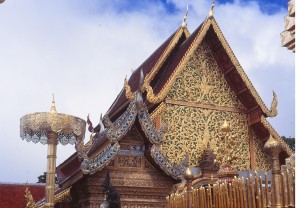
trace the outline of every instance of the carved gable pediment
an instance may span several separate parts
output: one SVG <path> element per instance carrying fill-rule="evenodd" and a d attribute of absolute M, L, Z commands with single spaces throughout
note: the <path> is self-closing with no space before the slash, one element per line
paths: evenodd
<path fill-rule="evenodd" d="M 201 154 L 209 141 L 218 160 L 223 160 L 225 153 L 224 141 L 221 139 L 223 135 L 220 127 L 226 119 L 232 129 L 232 135 L 231 140 L 234 144 L 230 151 L 232 156 L 237 156 L 237 159 L 233 161 L 233 166 L 240 170 L 244 170 L 250 168 L 250 162 L 248 130 L 246 110 L 245 108 L 228 84 L 214 57 L 208 44 L 204 39 L 197 47 L 194 53 L 189 59 L 186 65 L 181 70 L 166 97 L 166 105 L 165 110 L 161 116 L 162 122 L 167 124 L 168 130 L 164 135 L 162 148 L 171 161 L 178 162 L 188 153 L 190 157 L 190 165 L 197 166 Z"/>
<path fill-rule="evenodd" d="M 213 56 L 210 47 L 204 40 L 197 48 L 182 71 L 177 77 L 175 82 L 168 94 L 167 99 L 179 101 L 190 102 L 199 104 L 219 106 L 230 107 L 241 109 L 245 109 L 241 102 L 238 99 L 234 92 L 230 88 L 225 79 L 223 74 L 219 68 L 217 63 Z"/>

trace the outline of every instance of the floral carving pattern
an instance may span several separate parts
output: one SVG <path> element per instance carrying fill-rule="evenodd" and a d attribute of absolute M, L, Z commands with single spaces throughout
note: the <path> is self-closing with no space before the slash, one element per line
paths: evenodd
<path fill-rule="evenodd" d="M 254 131 L 252 131 L 253 136 L 254 140 L 254 145 L 255 163 L 255 168 L 258 170 L 262 170 L 267 171 L 271 170 L 271 156 L 264 152 L 264 143 L 256 136 Z"/>
<path fill-rule="evenodd" d="M 229 152 L 232 155 L 239 155 L 237 159 L 232 161 L 232 165 L 239 170 L 249 169 L 250 165 L 247 118 L 245 113 L 232 112 L 221 110 L 200 108 L 202 107 L 183 106 L 170 103 L 166 105 L 166 109 L 162 116 L 162 122 L 167 124 L 168 128 L 167 132 L 164 134 L 164 138 L 161 146 L 162 150 L 167 156 L 171 162 L 179 163 L 187 153 L 190 159 L 190 165 L 198 165 L 199 158 L 206 146 L 208 141 L 218 160 L 220 160 L 225 154 L 223 146 L 224 142 L 221 138 L 224 136 L 221 130 L 221 126 L 226 119 L 232 129 L 230 133 L 231 137 L 228 141 L 233 140 L 239 140 Z M 214 58 L 208 45 L 204 42 L 202 42 L 176 80 L 168 94 L 167 99 L 214 106 L 229 107 L 239 109 L 245 109 L 227 83 Z"/>
<path fill-rule="evenodd" d="M 204 104 L 239 108 L 244 110 L 244 107 L 238 99 L 233 91 L 231 90 L 217 64 L 212 54 L 209 46 L 204 42 L 202 42 L 193 55 L 181 73 L 177 78 L 173 86 L 167 96 L 168 99 L 175 100 L 194 102 Z"/>
<path fill-rule="evenodd" d="M 141 167 L 141 165 L 142 161 L 141 156 L 135 156 L 123 155 L 118 157 L 119 166 L 122 167 Z"/>
<path fill-rule="evenodd" d="M 213 150 L 218 160 L 221 160 L 225 153 L 222 147 L 225 142 L 220 138 L 224 135 L 221 130 L 221 126 L 226 119 L 232 129 L 230 133 L 231 137 L 228 141 L 233 140 L 239 140 L 239 142 L 235 142 L 234 148 L 229 151 L 231 155 L 236 155 L 240 156 L 236 160 L 232 161 L 232 165 L 239 170 L 249 169 L 250 163 L 250 159 L 248 137 L 248 131 L 246 115 L 242 113 L 237 113 L 189 107 L 173 105 L 168 105 L 163 117 L 164 121 L 168 124 L 168 130 L 164 135 L 164 139 L 162 143 L 162 151 L 166 154 L 170 161 L 178 163 L 183 159 L 186 154 L 188 154 L 190 159 L 190 165 L 197 165 L 201 154 L 207 145 L 207 142 L 210 142 L 211 149 Z"/>

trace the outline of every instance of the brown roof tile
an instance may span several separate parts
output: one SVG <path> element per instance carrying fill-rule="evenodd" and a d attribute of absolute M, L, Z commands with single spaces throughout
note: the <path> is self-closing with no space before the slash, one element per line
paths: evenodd
<path fill-rule="evenodd" d="M 130 86 L 132 91 L 134 92 L 138 89 L 138 85 L 139 81 L 140 71 L 143 70 L 144 74 L 145 75 L 151 72 L 151 71 L 160 58 L 166 50 L 176 35 L 180 28 L 174 32 L 154 53 L 136 69 L 131 75 L 128 81 L 129 86 Z M 125 104 L 127 103 L 127 99 L 125 95 L 125 91 L 123 88 L 122 90 L 116 99 L 113 103 L 108 111 L 108 115 L 110 116 L 114 115 L 115 111 L 117 110 Z"/>
<path fill-rule="evenodd" d="M 45 196 L 45 184 L 26 184 L 28 185 L 22 184 L 11 184 L 1 183 L 0 186 L 0 207 L 3 208 L 25 208 L 26 206 L 25 192 L 26 186 L 27 186 L 32 195 L 35 202 L 36 202 Z"/>

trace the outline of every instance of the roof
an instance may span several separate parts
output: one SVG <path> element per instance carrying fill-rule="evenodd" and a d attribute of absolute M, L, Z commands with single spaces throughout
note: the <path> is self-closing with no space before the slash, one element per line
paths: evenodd
<path fill-rule="evenodd" d="M 150 55 L 131 75 L 128 81 L 128 83 L 133 92 L 138 89 L 138 85 L 140 73 L 142 69 L 144 74 L 155 75 L 160 69 L 163 65 L 167 65 L 172 56 L 177 48 L 189 35 L 187 28 L 180 26 L 169 38 Z M 125 90 L 123 88 L 109 109 L 107 113 L 109 116 L 111 118 L 117 115 L 120 111 L 124 109 L 128 103 L 128 100 L 125 94 Z"/>
<path fill-rule="evenodd" d="M 267 108 L 242 68 L 226 40 L 213 16 L 208 18 L 190 35 L 186 32 L 186 28 L 181 27 L 177 30 L 133 73 L 125 86 L 116 99 L 108 111 L 106 115 L 114 121 L 113 128 L 121 129 L 122 123 L 126 118 L 126 111 L 128 111 L 127 115 L 131 115 L 132 117 L 130 125 L 132 125 L 136 115 L 132 116 L 128 110 L 133 101 L 126 94 L 126 89 L 135 93 L 138 89 L 141 70 L 146 74 L 142 88 L 142 91 L 150 103 L 147 107 L 149 112 L 151 105 L 153 112 L 155 112 L 155 108 L 165 101 L 166 96 L 184 67 L 199 45 L 204 41 L 208 43 L 212 50 L 213 55 L 228 84 L 237 96 L 246 109 L 245 111 L 250 117 L 253 116 L 253 123 L 249 124 L 262 140 L 266 139 L 270 134 L 281 143 L 285 152 L 288 156 L 293 152 L 285 144 L 275 130 L 266 122 L 265 117 L 273 117 L 277 115 L 277 98 L 275 94 L 272 102 L 271 109 Z M 61 165 L 60 169 L 67 169 L 72 165 L 76 173 L 67 173 L 69 171 L 61 171 L 66 173 L 65 178 L 66 183 L 70 186 L 82 177 L 82 173 L 78 168 L 78 163 L 66 162 Z M 110 143 L 97 139 L 102 142 L 97 147 L 97 152 L 105 149 Z M 166 173 L 170 173 L 173 178 L 172 171 L 163 169 L 165 168 L 160 166 Z M 156 151 L 157 156 L 164 159 L 164 155 Z M 157 159 L 156 161 L 158 165 L 163 165 Z M 75 160 L 74 156 L 71 160 Z M 145 116 L 148 112 L 145 112 Z M 126 129 L 129 125 L 127 124 Z"/>
<path fill-rule="evenodd" d="M 144 86 L 147 91 L 147 100 L 153 103 L 161 103 L 166 97 L 177 77 L 184 68 L 192 54 L 193 54 L 197 47 L 202 41 L 209 40 L 213 49 L 215 58 L 226 79 L 230 86 L 247 109 L 250 109 L 256 106 L 260 108 L 265 116 L 269 117 L 273 117 L 277 115 L 276 107 L 277 103 L 276 96 L 274 98 L 271 110 L 268 109 L 253 86 L 234 54 L 222 33 L 213 16 L 205 20 L 181 45 L 175 57 L 165 70 L 166 71 L 159 80 L 159 82 L 154 84 L 150 82 L 153 80 L 145 80 Z"/>
<path fill-rule="evenodd" d="M 40 183 L 34 184 L 26 184 L 6 183 L 0 183 L 0 207 L 3 208 L 22 208 L 26 207 L 26 202 L 27 204 L 24 194 L 25 196 L 25 190 L 27 186 L 28 188 L 31 193 L 33 197 L 34 201 L 37 201 L 45 196 L 45 184 L 38 184 Z"/>

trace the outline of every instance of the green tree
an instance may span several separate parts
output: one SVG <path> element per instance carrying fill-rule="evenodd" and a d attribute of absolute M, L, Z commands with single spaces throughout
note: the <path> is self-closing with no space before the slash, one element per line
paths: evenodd
<path fill-rule="evenodd" d="M 281 136 L 283 140 L 287 143 L 292 150 L 295 151 L 295 138 L 291 137 L 289 137 Z"/>

